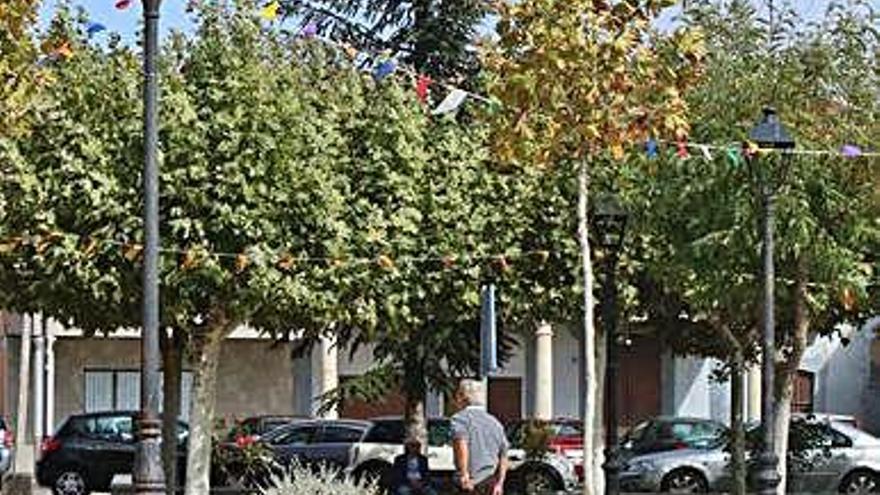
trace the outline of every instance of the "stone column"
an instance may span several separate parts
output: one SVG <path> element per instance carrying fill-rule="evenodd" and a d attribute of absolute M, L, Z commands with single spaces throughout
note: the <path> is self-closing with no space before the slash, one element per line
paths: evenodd
<path fill-rule="evenodd" d="M 46 347 L 45 334 L 47 325 L 45 319 L 41 319 L 39 323 L 35 322 L 33 330 L 33 411 L 33 436 L 35 445 L 39 445 L 45 432 L 45 376 L 45 351 Z"/>
<path fill-rule="evenodd" d="M 312 364 L 313 368 L 313 378 L 312 383 L 313 413 L 316 414 L 320 404 L 318 398 L 324 394 L 334 389 L 338 386 L 338 351 L 335 339 L 331 337 L 321 337 L 319 344 L 314 347 Z M 339 412 L 335 409 L 326 412 L 321 416 L 327 419 L 336 419 Z"/>
<path fill-rule="evenodd" d="M 746 382 L 747 392 L 747 412 L 744 419 L 748 422 L 760 421 L 761 416 L 762 385 L 761 382 L 761 366 L 757 364 L 750 367 L 747 372 Z"/>
<path fill-rule="evenodd" d="M 535 401 L 534 418 L 548 420 L 553 418 L 553 333 L 551 325 L 543 321 L 538 327 L 535 334 L 535 389 L 534 393 Z"/>

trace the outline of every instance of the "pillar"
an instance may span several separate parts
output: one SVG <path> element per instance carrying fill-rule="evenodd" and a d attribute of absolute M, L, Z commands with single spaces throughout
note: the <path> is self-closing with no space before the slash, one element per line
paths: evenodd
<path fill-rule="evenodd" d="M 313 351 L 313 357 L 312 361 L 313 371 L 313 377 L 312 384 L 313 414 L 316 414 L 321 405 L 319 399 L 324 394 L 334 389 L 338 386 L 338 351 L 334 337 L 322 336 L 318 344 Z M 328 419 L 336 419 L 338 416 L 338 412 L 335 408 L 324 413 L 322 417 Z"/>
<path fill-rule="evenodd" d="M 542 322 L 538 327 L 535 334 L 535 406 L 534 415 L 536 419 L 552 420 L 553 414 L 553 332 L 550 323 Z"/>
<path fill-rule="evenodd" d="M 33 445 L 28 439 L 28 418 L 31 366 L 31 339 L 35 323 L 40 317 L 33 315 L 25 315 L 22 320 L 19 363 L 18 392 L 15 451 L 15 473 L 27 476 L 33 473 L 34 464 Z"/>
<path fill-rule="evenodd" d="M 39 445 L 45 433 L 45 333 L 47 325 L 45 318 L 40 321 L 35 323 L 33 331 L 33 416 L 33 436 L 35 440 L 35 445 Z"/>
<path fill-rule="evenodd" d="M 761 415 L 762 386 L 761 383 L 761 367 L 758 363 L 748 368 L 746 380 L 747 393 L 746 397 L 747 411 L 745 417 L 746 422 L 755 422 L 760 421 Z"/>

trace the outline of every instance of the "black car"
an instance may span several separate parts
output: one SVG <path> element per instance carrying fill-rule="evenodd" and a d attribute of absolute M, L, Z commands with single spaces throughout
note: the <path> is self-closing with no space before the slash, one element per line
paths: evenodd
<path fill-rule="evenodd" d="M 275 429 L 304 419 L 300 417 L 285 415 L 265 415 L 261 416 L 252 416 L 238 422 L 229 432 L 226 439 L 227 442 L 234 442 L 242 437 L 247 437 L 258 438 Z"/>
<path fill-rule="evenodd" d="M 37 480 L 40 485 L 51 487 L 56 495 L 84 495 L 94 491 L 108 491 L 114 475 L 132 473 L 136 443 L 135 436 L 136 412 L 132 411 L 94 413 L 70 416 L 54 435 L 42 443 L 40 459 L 37 463 Z M 181 422 L 178 436 L 181 465 L 185 459 L 184 450 L 188 431 L 187 425 Z M 184 466 L 180 465 L 181 473 Z"/>

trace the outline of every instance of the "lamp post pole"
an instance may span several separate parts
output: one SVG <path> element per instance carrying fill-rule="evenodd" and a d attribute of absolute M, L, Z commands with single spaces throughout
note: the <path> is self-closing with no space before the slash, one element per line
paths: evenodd
<path fill-rule="evenodd" d="M 622 207 L 617 197 L 613 195 L 605 195 L 597 198 L 593 221 L 597 246 L 603 249 L 605 257 L 605 273 L 603 311 L 603 319 L 606 329 L 605 397 L 607 414 L 605 419 L 606 433 L 605 461 L 602 466 L 605 474 L 605 495 L 618 495 L 620 491 L 619 475 L 621 468 L 618 441 L 618 398 L 617 379 L 620 366 L 617 338 L 617 293 L 616 270 L 620 252 L 623 245 L 628 214 Z"/>
<path fill-rule="evenodd" d="M 159 417 L 160 385 L 158 251 L 159 245 L 159 205 L 157 149 L 158 145 L 158 81 L 157 69 L 159 12 L 160 0 L 143 0 L 144 24 L 144 112 L 143 116 L 144 144 L 144 167 L 143 172 L 144 194 L 144 217 L 145 239 L 143 285 L 143 325 L 141 339 L 141 412 L 138 424 L 139 430 L 134 477 L 135 493 L 145 495 L 165 495 L 164 475 L 161 462 L 161 421 Z"/>
<path fill-rule="evenodd" d="M 775 207 L 775 184 L 768 166 L 756 166 L 756 174 L 758 178 L 763 219 L 761 227 L 762 244 L 761 249 L 763 278 L 762 353 L 762 391 L 761 421 L 763 432 L 763 447 L 758 459 L 758 471 L 755 476 L 759 495 L 775 495 L 777 486 L 782 482 L 778 470 L 779 460 L 775 454 L 774 445 L 775 401 L 775 284 L 774 247 Z M 786 167 L 791 157 L 789 151 L 795 147 L 795 142 L 779 120 L 775 110 L 769 107 L 764 109 L 762 119 L 750 132 L 750 139 L 761 147 L 782 151 L 782 165 Z"/>
<path fill-rule="evenodd" d="M 605 495 L 618 495 L 620 491 L 620 485 L 619 474 L 621 470 L 618 442 L 618 377 L 620 365 L 619 356 L 619 347 L 617 343 L 617 300 L 616 271 L 618 259 L 617 249 L 610 249 L 606 254 L 606 265 L 605 310 L 604 319 L 607 325 L 606 346 L 607 362 L 606 367 L 605 388 L 607 407 L 605 463 L 603 467 L 605 471 Z"/>

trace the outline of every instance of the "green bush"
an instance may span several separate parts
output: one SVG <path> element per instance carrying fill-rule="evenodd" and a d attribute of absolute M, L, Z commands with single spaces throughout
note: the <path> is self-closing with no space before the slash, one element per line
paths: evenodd
<path fill-rule="evenodd" d="M 315 495 L 378 495 L 382 492 L 375 482 L 366 480 L 356 481 L 351 478 L 344 476 L 337 470 L 326 468 L 314 470 L 295 465 L 282 477 L 275 477 L 270 488 L 263 490 L 263 495 L 300 495 L 304 494 Z"/>

